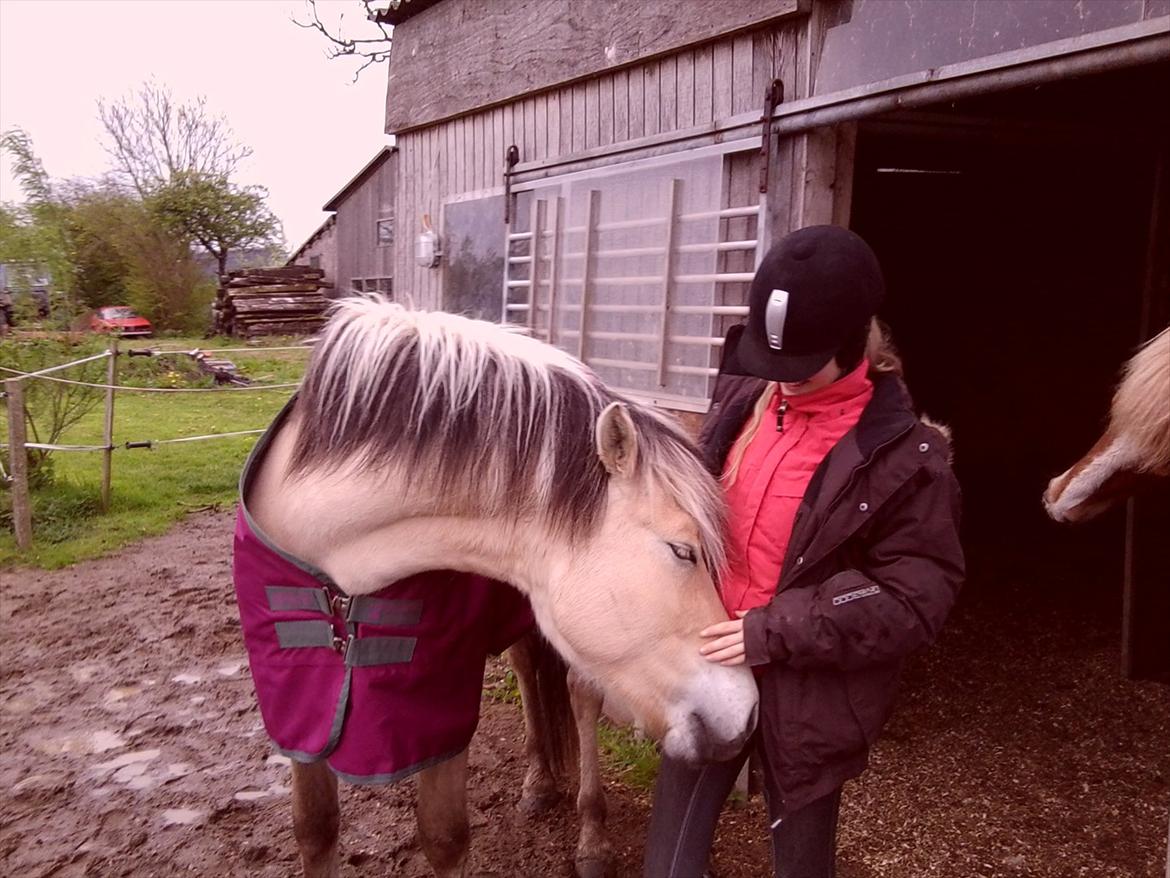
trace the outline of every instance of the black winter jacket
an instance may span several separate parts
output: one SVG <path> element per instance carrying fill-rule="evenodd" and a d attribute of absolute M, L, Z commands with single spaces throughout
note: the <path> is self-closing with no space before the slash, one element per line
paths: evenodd
<path fill-rule="evenodd" d="M 746 658 L 749 665 L 762 667 L 760 723 L 763 753 L 784 795 L 783 812 L 790 812 L 823 796 L 865 769 L 869 751 L 890 714 L 903 658 L 933 641 L 953 604 L 965 572 L 958 532 L 961 493 L 949 464 L 949 446 L 945 435 L 917 419 L 902 381 L 890 373 L 873 373 L 874 392 L 857 425 L 841 439 L 816 471 L 799 507 L 775 595 L 768 605 L 749 612 L 745 619 Z M 765 386 L 757 379 L 721 375 L 699 440 L 713 473 L 721 473 L 728 453 Z"/>

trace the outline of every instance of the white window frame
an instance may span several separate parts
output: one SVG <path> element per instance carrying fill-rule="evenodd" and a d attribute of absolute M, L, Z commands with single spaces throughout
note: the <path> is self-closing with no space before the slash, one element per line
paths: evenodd
<path fill-rule="evenodd" d="M 548 248 L 549 254 L 541 253 L 543 239 L 585 230 L 585 227 L 561 228 L 563 211 L 556 204 L 564 198 L 557 198 L 551 202 L 534 198 L 526 232 L 514 231 L 511 223 L 506 227 L 507 243 L 503 298 L 503 322 L 527 326 L 538 338 L 551 334 L 535 326 L 536 310 L 556 310 L 557 248 Z M 551 338 L 544 338 L 593 365 L 658 371 L 660 385 L 665 373 L 676 372 L 707 375 L 709 395 L 718 368 L 666 364 L 666 344 L 704 344 L 712 354 L 707 362 L 719 360 L 713 353 L 723 345 L 723 337 L 692 338 L 665 334 L 668 312 L 709 314 L 713 317 L 746 317 L 747 304 L 670 305 L 676 277 L 684 278 L 683 282 L 704 281 L 718 285 L 750 283 L 754 270 L 750 272 L 718 273 L 707 275 L 660 277 L 664 287 L 663 301 L 658 305 L 589 304 L 590 282 L 585 277 L 582 289 L 585 311 L 634 311 L 661 314 L 660 329 L 654 338 L 638 338 L 658 348 L 658 363 L 604 360 L 585 357 L 585 341 L 592 336 L 585 320 L 585 332 L 562 330 Z M 680 164 L 711 155 L 726 157 L 736 153 L 759 152 L 759 139 L 741 138 L 735 140 L 649 158 L 631 160 L 564 174 L 545 176 L 512 185 L 513 196 L 559 185 L 564 191 L 573 181 L 592 180 Z M 715 216 L 721 219 L 756 215 L 756 237 L 749 241 L 713 241 L 707 244 L 685 245 L 687 250 L 754 250 L 753 266 L 757 268 L 766 248 L 767 236 L 766 196 L 761 194 L 754 205 L 719 209 L 711 213 L 678 215 L 658 219 L 629 221 L 629 225 L 646 225 Z M 619 392 L 662 408 L 705 413 L 710 406 L 710 395 L 702 398 L 616 387 Z M 532 229 L 541 229 L 535 254 L 513 255 L 513 243 L 533 240 Z M 533 306 L 534 290 L 549 285 L 549 303 Z M 612 222 L 594 226 L 595 232 L 616 228 L 625 224 Z M 582 305 L 561 305 L 565 311 L 582 309 Z M 666 246 L 656 251 L 666 256 Z M 664 262 L 669 266 L 674 260 L 668 257 Z M 610 332 L 605 337 L 624 335 Z M 614 254 L 619 251 L 609 250 L 600 252 Z M 556 322 L 550 313 L 550 325 Z"/>
<path fill-rule="evenodd" d="M 351 292 L 355 294 L 361 294 L 369 292 L 381 292 L 387 295 L 393 295 L 393 277 L 382 277 L 352 278 L 350 282 Z"/>
<path fill-rule="evenodd" d="M 377 247 L 393 248 L 395 239 L 395 222 L 394 217 L 382 217 L 376 220 L 375 231 L 375 243 Z M 388 224 L 390 231 L 390 240 L 386 242 L 381 241 L 381 230 L 384 224 Z"/>

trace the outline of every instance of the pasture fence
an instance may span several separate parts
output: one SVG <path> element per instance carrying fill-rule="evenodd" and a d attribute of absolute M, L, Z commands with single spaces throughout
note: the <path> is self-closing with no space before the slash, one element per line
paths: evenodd
<path fill-rule="evenodd" d="M 200 350 L 167 350 L 152 348 L 119 351 L 118 339 L 113 339 L 105 351 L 33 372 L 25 372 L 5 367 L 0 368 L 7 377 L 3 380 L 7 407 L 9 472 L 1 474 L 11 491 L 13 530 L 18 547 L 22 550 L 30 549 L 33 540 L 31 499 L 29 486 L 28 449 L 72 453 L 100 453 L 102 457 L 100 509 L 109 511 L 111 498 L 113 455 L 116 450 L 151 449 L 156 446 L 214 440 L 263 433 L 265 428 L 157 439 L 149 438 L 123 442 L 120 446 L 114 443 L 115 401 L 117 393 L 161 394 L 196 393 L 261 392 L 297 388 L 300 382 L 251 385 L 219 385 L 212 387 L 155 387 L 118 384 L 118 360 L 123 353 L 132 357 L 187 356 L 198 359 L 210 352 L 217 355 L 229 353 L 267 354 L 275 352 L 312 350 L 310 344 L 276 347 L 248 347 Z M 31 381 L 43 381 L 60 383 L 104 391 L 103 441 L 98 445 L 29 442 L 26 429 L 25 384 Z M 56 373 L 101 360 L 107 361 L 106 383 L 81 381 L 60 377 Z"/>

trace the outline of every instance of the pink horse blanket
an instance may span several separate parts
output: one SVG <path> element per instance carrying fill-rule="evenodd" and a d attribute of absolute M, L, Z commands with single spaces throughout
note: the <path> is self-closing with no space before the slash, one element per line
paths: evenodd
<path fill-rule="evenodd" d="M 323 573 L 275 548 L 252 523 L 241 501 L 235 532 L 233 570 L 239 610 L 253 679 L 266 731 L 280 752 L 303 763 L 325 759 L 337 775 L 356 784 L 392 783 L 455 755 L 467 747 L 478 722 L 486 655 L 503 651 L 535 623 L 527 600 L 511 586 L 477 576 L 448 571 L 432 572 L 397 581 L 371 595 L 348 597 Z"/>

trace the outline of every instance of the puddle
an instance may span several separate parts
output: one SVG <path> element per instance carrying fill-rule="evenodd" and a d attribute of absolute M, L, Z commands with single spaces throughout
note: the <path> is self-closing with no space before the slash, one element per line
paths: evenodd
<path fill-rule="evenodd" d="M 162 821 L 165 826 L 178 825 L 196 825 L 203 822 L 206 818 L 206 812 L 194 809 L 166 809 L 162 811 Z"/>
<path fill-rule="evenodd" d="M 291 767 L 291 759 L 288 757 L 281 754 L 272 754 L 266 758 L 266 764 L 272 766 Z"/>
<path fill-rule="evenodd" d="M 107 730 L 98 730 L 93 732 L 80 732 L 40 739 L 33 742 L 32 748 L 49 755 L 74 754 L 94 754 L 124 747 L 127 743 L 118 733 Z"/>
<path fill-rule="evenodd" d="M 167 764 L 163 778 L 164 782 L 178 779 L 191 774 L 193 770 L 192 766 L 187 763 L 177 763 Z"/>
<path fill-rule="evenodd" d="M 235 676 L 244 665 L 244 661 L 234 661 L 236 662 L 227 663 L 217 667 L 216 671 L 219 675 L 227 677 Z"/>
<path fill-rule="evenodd" d="M 172 677 L 172 682 L 174 682 L 185 685 L 192 685 L 201 682 L 202 678 L 201 675 L 189 673 L 183 673 Z"/>
<path fill-rule="evenodd" d="M 101 670 L 101 666 L 96 664 L 83 664 L 74 666 L 69 669 L 69 673 L 75 682 L 80 683 L 85 683 L 94 679 Z"/>
<path fill-rule="evenodd" d="M 130 686 L 132 687 L 120 687 L 109 690 L 102 699 L 107 706 L 118 704 L 142 693 L 142 688 Z"/>
<path fill-rule="evenodd" d="M 254 801 L 268 797 L 271 793 L 266 790 L 245 790 L 236 793 L 233 798 L 238 801 Z"/>
<path fill-rule="evenodd" d="M 161 751 L 157 749 L 149 749 L 127 753 L 106 762 L 93 766 L 94 771 L 102 773 L 118 770 L 131 765 L 152 761 L 160 755 Z"/>
<path fill-rule="evenodd" d="M 36 702 L 28 696 L 19 695 L 7 699 L 3 702 L 2 709 L 6 712 L 18 714 L 23 714 L 31 712 L 36 706 Z"/>

